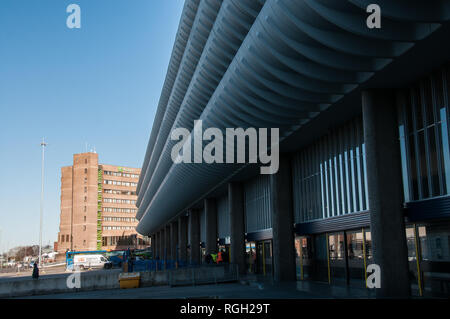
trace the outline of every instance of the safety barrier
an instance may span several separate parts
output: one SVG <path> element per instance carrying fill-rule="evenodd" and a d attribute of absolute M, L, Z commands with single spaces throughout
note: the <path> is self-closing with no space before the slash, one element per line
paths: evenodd
<path fill-rule="evenodd" d="M 225 282 L 238 281 L 239 274 L 237 265 L 225 263 L 221 264 L 204 264 L 188 263 L 172 260 L 138 260 L 133 262 L 133 272 L 166 272 L 167 276 L 167 280 L 170 286 L 207 284 Z"/>
<path fill-rule="evenodd" d="M 202 266 L 202 264 L 190 263 L 185 263 L 181 261 L 171 260 L 137 260 L 133 262 L 133 271 L 154 271 L 169 270 L 190 267 L 197 267 Z"/>
<path fill-rule="evenodd" d="M 183 268 L 175 269 L 168 271 L 168 278 L 169 286 L 195 285 L 230 282 L 239 281 L 239 276 L 238 265 L 234 264 L 222 264 L 218 265 L 206 265 L 190 266 Z"/>

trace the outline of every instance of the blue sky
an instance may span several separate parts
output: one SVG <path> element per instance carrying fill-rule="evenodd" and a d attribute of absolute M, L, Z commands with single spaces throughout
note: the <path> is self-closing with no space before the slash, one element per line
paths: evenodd
<path fill-rule="evenodd" d="M 141 167 L 154 116 L 164 80 L 184 1 L 175 0 L 0 0 L 0 7 L 0 188 L 0 251 L 19 245 L 37 244 L 39 237 L 39 221 L 41 170 L 41 150 L 39 144 L 44 135 L 47 141 L 45 170 L 44 231 L 43 242 L 52 244 L 56 240 L 59 225 L 60 185 L 60 167 L 71 165 L 73 153 L 84 152 L 87 142 L 89 150 L 95 146 L 101 163 Z M 66 7 L 73 2 L 81 7 L 81 29 L 69 29 L 66 25 Z"/>

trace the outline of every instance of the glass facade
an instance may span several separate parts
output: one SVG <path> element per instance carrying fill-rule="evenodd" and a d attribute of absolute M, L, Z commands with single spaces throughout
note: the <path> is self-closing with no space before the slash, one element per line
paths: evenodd
<path fill-rule="evenodd" d="M 449 139 L 449 110 L 448 103 L 449 99 L 450 77 L 449 68 L 445 68 L 420 81 L 415 87 L 402 92 L 399 104 L 399 131 L 405 202 L 416 201 L 445 195 L 449 195 L 450 185 L 450 162 Z"/>
<path fill-rule="evenodd" d="M 358 229 L 346 231 L 302 236 L 296 236 L 295 243 L 296 256 L 297 276 L 297 280 L 310 280 L 327 282 L 331 284 L 342 285 L 347 285 L 359 287 L 365 287 L 366 277 L 365 268 L 371 263 L 372 257 L 371 232 L 367 229 Z"/>
<path fill-rule="evenodd" d="M 321 138 L 315 143 L 295 155 L 293 162 L 293 187 L 295 222 L 299 223 L 314 220 L 321 219 L 368 210 L 367 175 L 366 171 L 365 148 L 363 137 L 362 118 L 358 117 L 341 127 L 334 130 Z"/>
<path fill-rule="evenodd" d="M 429 296 L 448 297 L 450 294 L 450 222 L 435 222 L 433 223 L 422 223 L 407 226 L 408 250 L 409 267 L 412 284 L 413 293 L 417 295 Z"/>
<path fill-rule="evenodd" d="M 399 120 L 398 124 L 404 195 L 404 202 L 417 207 L 414 216 L 421 216 L 415 224 L 406 224 L 405 235 L 407 239 L 409 270 L 412 294 L 418 296 L 439 296 L 448 297 L 450 293 L 450 222 L 444 217 L 426 217 L 427 209 L 448 210 L 447 200 L 450 193 L 449 101 L 450 83 L 450 68 L 446 67 L 417 82 L 410 88 L 398 91 L 397 101 Z M 334 130 L 297 154 L 293 162 L 293 182 L 295 223 L 302 223 L 324 219 L 356 212 L 369 210 L 365 166 L 365 150 L 361 119 L 357 118 L 342 127 Z M 297 273 L 298 280 L 310 280 L 361 287 L 365 286 L 367 265 L 373 263 L 371 231 L 367 228 L 360 228 L 297 236 L 295 242 Z M 425 208 L 419 205 L 432 198 L 438 200 Z"/>
<path fill-rule="evenodd" d="M 406 203 L 442 197 L 439 201 L 444 200 L 450 193 L 450 162 L 449 139 L 449 108 L 450 70 L 447 66 L 423 79 L 407 90 L 400 92 L 398 102 L 400 148 L 402 166 L 404 197 Z M 406 227 L 409 267 L 413 295 L 426 296 L 448 296 L 450 292 L 450 225 L 448 220 L 424 220 L 415 224 L 411 224 Z M 433 209 L 446 209 L 440 206 Z M 426 219 L 425 213 L 421 219 Z"/>
<path fill-rule="evenodd" d="M 272 240 L 264 240 L 262 241 L 250 241 L 246 243 L 246 257 L 247 273 L 265 276 L 273 276 L 273 255 Z"/>
<path fill-rule="evenodd" d="M 247 233 L 259 231 L 272 228 L 272 221 L 270 197 L 270 180 L 268 175 L 260 175 L 250 180 L 244 184 L 244 196 L 245 218 L 245 228 Z"/>

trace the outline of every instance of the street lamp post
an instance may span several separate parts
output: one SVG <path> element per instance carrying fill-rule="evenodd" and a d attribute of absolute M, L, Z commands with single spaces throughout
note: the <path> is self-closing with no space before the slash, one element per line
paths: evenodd
<path fill-rule="evenodd" d="M 41 177 L 41 193 L 40 214 L 40 221 L 39 242 L 39 268 L 41 268 L 42 264 L 42 236 L 43 216 L 43 212 L 44 192 L 44 160 L 45 148 L 46 144 L 44 139 L 43 137 L 41 144 L 40 144 L 42 148 L 42 156 Z"/>
<path fill-rule="evenodd" d="M 4 260 L 3 255 L 3 250 L 1 250 L 2 245 L 1 247 L 2 234 L 2 231 L 0 228 L 0 260 L 1 258 L 0 263 L 0 270 L 4 269 L 3 268 L 3 264 Z"/>

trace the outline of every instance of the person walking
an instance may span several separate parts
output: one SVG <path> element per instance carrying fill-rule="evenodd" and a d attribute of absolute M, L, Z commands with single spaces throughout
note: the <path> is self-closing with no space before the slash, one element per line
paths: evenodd
<path fill-rule="evenodd" d="M 225 250 L 223 250 L 223 256 L 222 254 L 223 262 L 224 263 L 229 263 L 229 253 Z"/>
<path fill-rule="evenodd" d="M 212 259 L 213 263 L 216 263 L 217 258 L 217 254 L 211 254 Z"/>
<path fill-rule="evenodd" d="M 221 249 L 218 253 L 217 258 L 217 264 L 219 264 L 223 262 L 223 253 Z"/>
<path fill-rule="evenodd" d="M 34 262 L 33 267 L 32 278 L 36 280 L 39 278 L 39 269 L 37 263 L 38 262 Z"/>
<path fill-rule="evenodd" d="M 128 272 L 133 272 L 134 261 L 134 257 L 129 250 L 128 261 Z"/>

